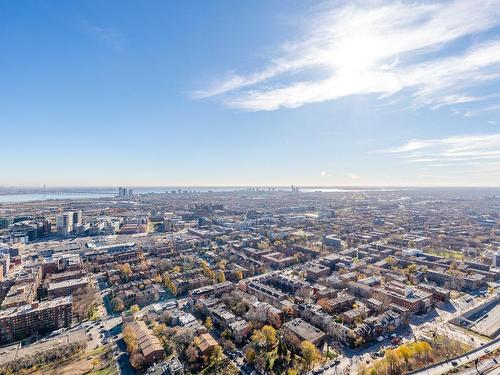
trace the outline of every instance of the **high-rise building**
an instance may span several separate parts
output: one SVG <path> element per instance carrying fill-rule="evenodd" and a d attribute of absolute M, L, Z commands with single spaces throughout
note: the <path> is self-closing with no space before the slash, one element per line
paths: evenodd
<path fill-rule="evenodd" d="M 500 250 L 493 252 L 492 262 L 492 266 L 495 267 L 500 267 Z"/>
<path fill-rule="evenodd" d="M 174 227 L 173 222 L 171 218 L 166 218 L 163 223 L 164 231 L 165 232 L 172 232 Z"/>
<path fill-rule="evenodd" d="M 118 192 L 118 196 L 121 197 L 131 196 L 133 195 L 133 191 L 132 189 L 128 189 L 125 187 L 119 187 Z"/>
<path fill-rule="evenodd" d="M 78 210 L 73 213 L 73 224 L 74 226 L 78 226 L 82 224 L 82 211 L 80 210 Z"/>
<path fill-rule="evenodd" d="M 73 231 L 74 212 L 66 212 L 56 216 L 56 221 L 57 233 L 59 236 L 66 237 Z"/>

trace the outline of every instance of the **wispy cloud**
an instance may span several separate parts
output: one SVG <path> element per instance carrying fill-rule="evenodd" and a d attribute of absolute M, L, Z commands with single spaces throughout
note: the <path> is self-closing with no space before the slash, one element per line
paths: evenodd
<path fill-rule="evenodd" d="M 252 111 L 299 107 L 306 104 L 326 101 L 359 94 L 375 94 L 385 98 L 410 89 L 410 97 L 414 106 L 428 106 L 432 108 L 481 101 L 484 97 L 468 94 L 469 90 L 490 81 L 500 80 L 500 41 L 488 39 L 485 35 L 481 41 L 465 48 L 458 46 L 450 47 L 450 43 L 472 35 L 476 36 L 500 24 L 500 0 L 455 0 L 431 4 L 427 2 L 367 1 L 321 7 L 321 12 L 309 16 L 307 29 L 300 40 L 286 41 L 277 56 L 272 57 L 261 70 L 248 74 L 230 73 L 215 82 L 213 86 L 195 92 L 194 96 L 198 98 L 217 96 L 229 106 Z M 303 79 L 308 73 L 315 78 Z"/>
<path fill-rule="evenodd" d="M 102 27 L 92 23 L 84 19 L 81 23 L 82 30 L 89 35 L 98 40 L 106 44 L 119 52 L 122 48 L 119 34 L 113 28 Z"/>
<path fill-rule="evenodd" d="M 496 171 L 496 174 L 500 174 L 500 132 L 499 134 L 454 136 L 454 137 L 436 139 L 412 140 L 400 146 L 391 149 L 381 150 L 380 152 L 394 155 L 407 162 L 420 164 L 430 167 L 451 167 L 472 168 L 476 171 Z"/>

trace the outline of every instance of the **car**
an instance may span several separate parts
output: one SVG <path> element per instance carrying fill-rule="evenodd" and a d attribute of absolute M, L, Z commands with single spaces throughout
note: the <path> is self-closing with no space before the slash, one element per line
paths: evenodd
<path fill-rule="evenodd" d="M 458 366 L 458 365 L 457 361 L 452 361 L 451 363 L 454 367 Z"/>
<path fill-rule="evenodd" d="M 489 353 L 491 351 L 488 349 L 484 349 L 484 350 L 485 353 Z"/>

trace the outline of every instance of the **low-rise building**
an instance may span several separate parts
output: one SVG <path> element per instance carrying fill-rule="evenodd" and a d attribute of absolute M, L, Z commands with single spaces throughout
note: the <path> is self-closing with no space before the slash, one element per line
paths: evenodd
<path fill-rule="evenodd" d="M 294 335 L 301 341 L 307 340 L 317 346 L 321 345 L 326 337 L 326 333 L 301 319 L 302 318 L 296 318 L 284 324 L 281 329 L 283 330 L 285 334 L 290 333 Z"/>

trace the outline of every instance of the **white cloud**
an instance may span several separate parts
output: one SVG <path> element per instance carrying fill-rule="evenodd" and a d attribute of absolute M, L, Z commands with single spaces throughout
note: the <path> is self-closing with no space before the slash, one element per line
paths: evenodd
<path fill-rule="evenodd" d="M 402 159 L 407 162 L 421 164 L 431 167 L 453 167 L 468 168 L 472 169 L 476 172 L 480 170 L 497 172 L 495 173 L 500 175 L 500 168 L 495 169 L 495 167 L 500 165 L 500 132 L 499 134 L 454 136 L 448 138 L 420 140 L 412 140 L 402 145 L 395 148 L 381 151 L 382 152 L 394 155 Z"/>
<path fill-rule="evenodd" d="M 272 59 L 262 70 L 249 74 L 230 74 L 209 88 L 195 92 L 197 98 L 223 95 L 222 99 L 227 105 L 247 110 L 274 110 L 285 107 L 294 108 L 309 103 L 321 102 L 358 94 L 394 95 L 405 89 L 412 89 L 413 105 L 437 107 L 481 101 L 482 97 L 468 94 L 466 90 L 500 78 L 500 40 L 484 40 L 467 49 L 448 48 L 450 43 L 466 36 L 476 35 L 500 24 L 500 0 L 456 0 L 431 4 L 427 2 L 404 2 L 392 1 L 381 5 L 380 1 L 359 2 L 323 7 L 321 13 L 311 15 L 307 22 L 308 26 L 301 40 L 286 43 L 278 56 Z M 314 73 L 314 79 L 300 80 L 304 75 L 285 75 L 294 72 Z"/>

